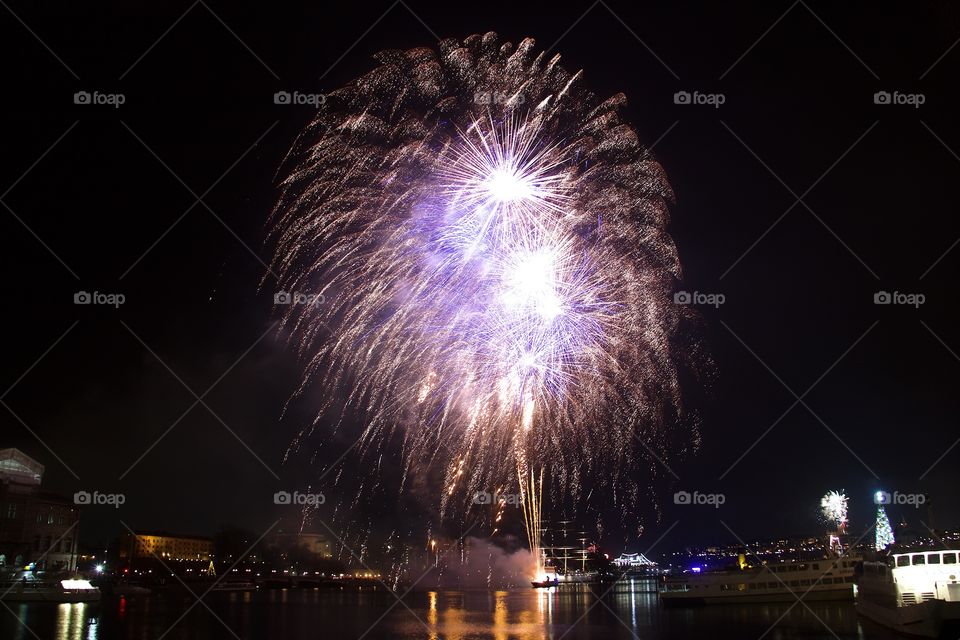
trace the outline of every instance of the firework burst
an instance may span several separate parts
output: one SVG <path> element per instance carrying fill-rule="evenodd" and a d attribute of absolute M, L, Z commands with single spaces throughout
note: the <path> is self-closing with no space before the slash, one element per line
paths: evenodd
<path fill-rule="evenodd" d="M 821 498 L 821 508 L 824 519 L 835 527 L 838 532 L 844 532 L 848 521 L 848 499 L 843 491 L 830 491 Z"/>
<path fill-rule="evenodd" d="M 301 393 L 316 385 L 340 392 L 347 408 L 364 416 L 361 451 L 379 457 L 393 440 L 401 443 L 406 478 L 440 468 L 446 486 L 439 504 L 444 514 L 469 512 L 473 494 L 509 484 L 523 488 L 547 469 L 552 495 L 580 500 L 586 486 L 623 508 L 636 508 L 641 486 L 662 471 L 651 456 L 666 460 L 697 445 L 696 421 L 681 402 L 681 380 L 706 362 L 692 336 L 693 311 L 672 301 L 681 274 L 675 247 L 665 230 L 672 193 L 661 168 L 617 113 L 626 100 L 621 94 L 602 102 L 581 87 L 580 74 L 569 74 L 525 40 L 515 47 L 488 34 L 441 42 L 438 49 L 381 52 L 377 69 L 329 95 L 323 108 L 295 144 L 273 222 L 274 270 L 282 290 L 322 294 L 323 304 L 287 306 L 282 322 L 306 361 Z M 321 409 L 318 419 L 334 408 L 333 401 Z"/>

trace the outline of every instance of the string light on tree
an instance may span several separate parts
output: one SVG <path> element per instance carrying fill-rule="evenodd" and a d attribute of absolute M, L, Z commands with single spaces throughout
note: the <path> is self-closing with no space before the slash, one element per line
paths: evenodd
<path fill-rule="evenodd" d="M 888 517 L 882 504 L 884 495 L 883 492 L 878 491 L 875 497 L 875 501 L 877 504 L 877 508 L 875 534 L 875 548 L 879 551 L 887 548 L 895 542 L 893 530 Z"/>

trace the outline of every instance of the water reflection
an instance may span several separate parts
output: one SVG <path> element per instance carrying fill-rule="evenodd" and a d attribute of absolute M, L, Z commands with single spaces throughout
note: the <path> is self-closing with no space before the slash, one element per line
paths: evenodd
<path fill-rule="evenodd" d="M 267 637 L 312 637 L 377 640 L 547 640 L 562 637 L 567 640 L 596 637 L 653 640 L 682 637 L 736 638 L 762 636 L 781 639 L 862 640 L 864 631 L 851 603 L 820 602 L 791 608 L 789 604 L 720 606 L 695 609 L 665 609 L 660 606 L 654 583 L 638 580 L 618 584 L 612 589 L 578 586 L 539 590 L 491 591 L 436 590 L 409 594 L 400 605 L 389 593 L 351 590 L 278 590 L 249 593 L 211 594 L 205 601 L 212 611 L 199 606 L 184 614 L 195 601 L 185 593 L 103 599 L 99 604 L 9 604 L 10 612 L 0 611 L 0 638 L 14 640 L 125 640 L 129 638 L 180 640 L 230 640 Z M 870 638 L 894 638 L 894 634 L 869 626 Z"/>
<path fill-rule="evenodd" d="M 57 605 L 57 627 L 56 636 L 57 640 L 84 640 L 84 630 L 87 625 L 87 603 L 77 603 L 67 604 L 66 603 Z M 93 635 L 88 637 L 96 638 L 96 625 L 91 623 L 90 628 L 94 630 Z"/>

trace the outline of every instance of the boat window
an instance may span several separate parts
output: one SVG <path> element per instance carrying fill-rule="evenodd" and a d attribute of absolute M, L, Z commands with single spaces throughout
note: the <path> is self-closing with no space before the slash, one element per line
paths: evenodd
<path fill-rule="evenodd" d="M 767 584 L 767 588 L 774 589 L 774 588 L 778 588 L 779 584 L 780 583 L 772 582 L 768 582 Z"/>
<path fill-rule="evenodd" d="M 929 554 L 927 557 L 927 564 L 940 564 L 941 557 L 939 553 Z"/>
<path fill-rule="evenodd" d="M 819 570 L 819 563 L 813 563 L 812 566 L 813 569 L 815 570 Z"/>
<path fill-rule="evenodd" d="M 738 586 L 738 591 L 745 591 L 746 589 L 746 584 L 744 583 L 739 583 Z"/>
<path fill-rule="evenodd" d="M 799 569 L 797 565 L 790 565 L 789 567 L 789 571 L 794 572 L 799 570 L 797 569 Z"/>
<path fill-rule="evenodd" d="M 925 556 L 922 554 L 914 554 L 912 557 L 912 565 L 916 566 L 917 565 L 925 565 Z"/>
<path fill-rule="evenodd" d="M 854 581 L 854 577 L 852 576 L 847 576 L 844 580 L 844 582 L 849 583 L 853 583 Z"/>
<path fill-rule="evenodd" d="M 790 586 L 799 586 L 799 581 L 797 580 L 791 580 L 789 583 Z"/>
<path fill-rule="evenodd" d="M 909 556 L 900 556 L 896 558 L 897 565 L 898 567 L 909 566 L 910 564 L 910 560 Z"/>
<path fill-rule="evenodd" d="M 801 586 L 810 586 L 810 580 L 808 579 L 804 579 L 800 581 Z"/>
<path fill-rule="evenodd" d="M 808 569 L 808 565 L 804 563 L 799 566 L 799 570 L 804 571 L 805 571 Z"/>
<path fill-rule="evenodd" d="M 957 564 L 957 553 L 944 553 L 943 556 L 943 564 Z"/>

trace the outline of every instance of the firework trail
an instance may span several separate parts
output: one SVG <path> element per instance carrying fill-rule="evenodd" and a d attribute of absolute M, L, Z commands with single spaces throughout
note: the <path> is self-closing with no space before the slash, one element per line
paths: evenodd
<path fill-rule="evenodd" d="M 695 339 L 695 313 L 672 299 L 681 274 L 676 248 L 665 230 L 673 196 L 662 169 L 618 114 L 626 99 L 622 94 L 602 102 L 581 86 L 581 73 L 569 74 L 525 39 L 515 47 L 490 34 L 440 42 L 438 48 L 380 52 L 376 69 L 334 92 L 295 144 L 272 223 L 273 265 L 281 290 L 319 295 L 320 304 L 286 306 L 282 322 L 306 363 L 300 394 L 320 386 L 333 398 L 318 412 L 318 420 L 343 405 L 365 419 L 360 448 L 365 456 L 385 456 L 392 441 L 402 447 L 405 483 L 428 469 L 442 470 L 445 486 L 439 504 L 444 515 L 468 513 L 474 494 L 517 485 L 529 497 L 543 488 L 534 481 L 546 470 L 552 495 L 581 500 L 586 488 L 628 511 L 663 470 L 654 459 L 668 460 L 697 446 L 696 418 L 681 402 L 681 383 L 696 377 L 706 359 Z M 526 519 L 540 519 L 540 501 Z"/>

